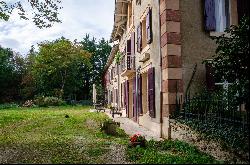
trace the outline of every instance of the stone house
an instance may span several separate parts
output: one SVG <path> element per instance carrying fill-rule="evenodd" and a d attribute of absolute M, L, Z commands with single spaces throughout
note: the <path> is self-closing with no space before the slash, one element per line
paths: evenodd
<path fill-rule="evenodd" d="M 115 0 L 114 26 L 111 36 L 111 41 L 114 45 L 107 63 L 104 78 L 105 76 L 106 98 L 109 105 L 116 106 L 122 111 L 124 116 L 153 131 L 160 137 L 169 138 L 171 135 L 169 121 L 170 114 L 175 110 L 177 96 L 183 100 L 183 96 L 188 89 L 196 93 L 203 88 L 210 88 L 211 84 L 211 78 L 209 75 L 209 68 L 202 64 L 203 60 L 211 59 L 215 53 L 216 45 L 215 41 L 211 39 L 211 36 L 217 36 L 222 34 L 225 28 L 233 24 L 238 24 L 239 20 L 245 14 L 249 16 L 249 0 Z M 122 55 L 120 60 L 117 60 L 117 51 Z"/>

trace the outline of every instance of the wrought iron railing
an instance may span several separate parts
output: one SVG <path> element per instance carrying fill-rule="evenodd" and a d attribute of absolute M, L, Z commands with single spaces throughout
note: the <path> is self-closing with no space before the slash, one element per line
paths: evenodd
<path fill-rule="evenodd" d="M 121 69 L 123 73 L 125 70 L 135 70 L 135 56 L 128 55 L 124 55 L 121 62 Z"/>

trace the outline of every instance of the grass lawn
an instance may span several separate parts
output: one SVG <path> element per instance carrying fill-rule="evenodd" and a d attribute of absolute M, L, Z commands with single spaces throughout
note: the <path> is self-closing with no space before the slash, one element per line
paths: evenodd
<path fill-rule="evenodd" d="M 140 163 L 216 163 L 213 158 L 200 152 L 195 148 L 185 143 L 177 141 L 170 141 L 158 142 L 150 141 L 146 148 L 127 148 L 129 136 L 110 136 L 105 134 L 100 131 L 100 125 L 104 120 L 108 118 L 104 113 L 89 112 L 90 107 L 76 106 L 64 106 L 66 107 L 42 108 L 15 108 L 3 110 L 0 109 L 0 163 L 127 163 L 131 162 Z M 70 118 L 65 118 L 66 114 Z"/>

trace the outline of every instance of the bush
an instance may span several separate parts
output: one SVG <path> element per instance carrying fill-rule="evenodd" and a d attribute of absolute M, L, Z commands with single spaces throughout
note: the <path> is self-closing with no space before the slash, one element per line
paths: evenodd
<path fill-rule="evenodd" d="M 0 109 L 8 109 L 15 108 L 19 107 L 18 104 L 10 103 L 12 104 L 0 104 Z"/>
<path fill-rule="evenodd" d="M 101 125 L 101 129 L 100 127 L 101 131 L 102 131 L 108 135 L 116 136 L 120 133 L 118 133 L 118 128 L 120 125 L 121 124 L 110 119 L 106 119 Z"/>
<path fill-rule="evenodd" d="M 34 103 L 40 107 L 56 106 L 59 106 L 67 104 L 63 101 L 63 100 L 56 97 L 47 97 L 41 96 L 43 97 L 37 97 L 34 101 Z"/>

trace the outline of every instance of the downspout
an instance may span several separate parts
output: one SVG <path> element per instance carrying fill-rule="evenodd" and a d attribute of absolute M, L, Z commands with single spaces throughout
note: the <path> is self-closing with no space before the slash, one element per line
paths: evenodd
<path fill-rule="evenodd" d="M 161 72 L 160 77 L 160 88 L 161 86 L 160 95 L 160 137 L 163 138 L 163 116 L 162 112 L 163 104 L 163 99 L 162 84 L 162 57 L 161 42 L 161 27 L 160 20 L 161 22 L 160 15 L 160 0 L 158 0 L 158 8 L 159 6 L 158 13 L 159 18 L 158 16 L 159 22 L 158 20 L 159 32 L 158 30 L 159 34 L 159 42 L 158 42 L 160 53 L 160 68 Z"/>

